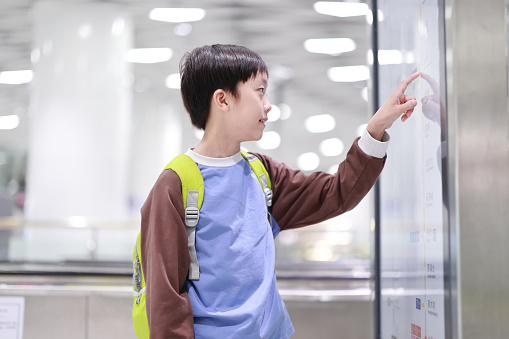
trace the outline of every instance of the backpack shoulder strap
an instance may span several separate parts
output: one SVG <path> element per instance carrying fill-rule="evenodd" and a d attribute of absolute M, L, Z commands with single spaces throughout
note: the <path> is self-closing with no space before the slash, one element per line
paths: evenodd
<path fill-rule="evenodd" d="M 201 193 L 198 198 L 197 203 L 196 201 L 198 210 L 201 209 L 203 201 L 204 184 L 202 175 L 196 163 L 188 156 L 184 154 L 180 154 L 171 161 L 163 170 L 171 169 L 176 172 L 179 176 L 181 180 L 182 184 L 182 191 L 184 206 L 187 206 L 188 192 L 195 190 Z"/>
<path fill-rule="evenodd" d="M 179 175 L 182 185 L 182 193 L 185 211 L 185 224 L 188 237 L 188 246 L 191 259 L 188 276 L 189 280 L 199 280 L 199 267 L 197 257 L 195 244 L 196 240 L 196 228 L 199 218 L 199 211 L 203 203 L 204 189 L 204 184 L 202 175 L 196 163 L 188 156 L 184 154 L 180 154 L 171 161 L 163 170 L 171 169 Z"/>
<path fill-rule="evenodd" d="M 243 151 L 241 151 L 242 156 L 244 157 L 257 177 L 259 181 L 266 198 L 266 203 L 269 208 L 272 204 L 272 196 L 271 181 L 268 172 L 263 164 L 260 159 L 253 155 Z"/>

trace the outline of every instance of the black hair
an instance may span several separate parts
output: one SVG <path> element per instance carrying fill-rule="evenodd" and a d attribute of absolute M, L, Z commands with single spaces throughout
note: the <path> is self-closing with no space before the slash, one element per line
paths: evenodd
<path fill-rule="evenodd" d="M 181 92 L 184 105 L 190 116 L 192 124 L 199 129 L 204 129 L 209 115 L 212 96 L 217 89 L 222 89 L 230 93 L 237 99 L 237 86 L 239 82 L 245 82 L 259 73 L 268 74 L 267 66 L 261 57 L 253 51 L 243 46 L 224 44 L 214 44 L 196 48 L 184 55 L 180 62 Z"/>

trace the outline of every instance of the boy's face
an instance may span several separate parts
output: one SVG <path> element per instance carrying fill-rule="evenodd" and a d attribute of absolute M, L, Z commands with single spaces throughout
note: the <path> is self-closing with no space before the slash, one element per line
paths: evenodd
<path fill-rule="evenodd" d="M 268 78 L 266 73 L 257 73 L 256 76 L 250 78 L 244 83 L 240 82 L 237 86 L 238 95 L 236 99 L 233 98 L 231 122 L 230 126 L 238 142 L 259 140 L 262 136 L 267 118 L 267 114 L 272 108 L 267 98 L 266 93 L 268 82 Z"/>

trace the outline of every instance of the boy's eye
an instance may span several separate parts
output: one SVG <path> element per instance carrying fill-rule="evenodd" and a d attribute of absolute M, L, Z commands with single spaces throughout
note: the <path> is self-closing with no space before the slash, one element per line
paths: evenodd
<path fill-rule="evenodd" d="M 262 88 L 257 89 L 262 93 L 266 92 L 265 91 L 265 90 L 266 89 Z"/>

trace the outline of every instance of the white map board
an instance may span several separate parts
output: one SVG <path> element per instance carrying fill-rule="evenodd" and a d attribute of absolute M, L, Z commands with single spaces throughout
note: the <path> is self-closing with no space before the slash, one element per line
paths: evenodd
<path fill-rule="evenodd" d="M 0 297 L 0 339 L 23 339 L 23 334 L 24 310 L 25 301 L 24 297 Z"/>
<path fill-rule="evenodd" d="M 424 73 L 408 89 L 407 94 L 416 96 L 418 103 L 411 118 L 404 123 L 397 121 L 389 131 L 391 138 L 386 166 L 380 180 L 380 222 L 381 226 L 380 249 L 380 330 L 382 339 L 444 339 L 446 334 L 444 294 L 444 232 L 444 205 L 442 187 L 442 159 L 445 151 L 442 147 L 445 109 L 441 95 L 441 67 L 443 50 L 441 46 L 439 4 L 438 0 L 378 0 L 377 5 L 384 20 L 378 22 L 379 72 L 379 85 L 380 101 L 383 102 L 405 77 L 416 71 Z"/>

